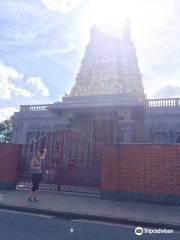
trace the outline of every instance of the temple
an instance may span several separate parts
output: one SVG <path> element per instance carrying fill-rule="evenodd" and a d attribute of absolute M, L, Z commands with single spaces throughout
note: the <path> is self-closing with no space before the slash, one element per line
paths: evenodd
<path fill-rule="evenodd" d="M 90 39 L 81 62 L 81 65 L 74 85 L 68 96 L 63 97 L 62 101 L 46 105 L 24 105 L 20 106 L 20 111 L 15 113 L 11 119 L 13 126 L 13 132 L 11 138 L 11 142 L 25 144 L 35 140 L 51 131 L 51 132 L 63 129 L 70 129 L 87 137 L 90 141 L 98 143 L 180 143 L 180 126 L 179 122 L 180 110 L 180 99 L 176 98 L 164 99 L 146 99 L 143 86 L 142 77 L 139 67 L 134 44 L 131 37 L 130 21 L 126 21 L 118 32 L 111 33 L 106 31 L 102 28 L 95 26 L 90 30 Z"/>

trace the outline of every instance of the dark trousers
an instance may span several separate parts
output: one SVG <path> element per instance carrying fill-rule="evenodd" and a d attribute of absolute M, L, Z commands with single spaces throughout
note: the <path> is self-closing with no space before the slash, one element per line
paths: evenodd
<path fill-rule="evenodd" d="M 38 174 L 34 173 L 32 175 L 32 190 L 33 192 L 37 190 L 38 190 L 40 181 L 41 181 L 41 178 L 42 174 Z"/>

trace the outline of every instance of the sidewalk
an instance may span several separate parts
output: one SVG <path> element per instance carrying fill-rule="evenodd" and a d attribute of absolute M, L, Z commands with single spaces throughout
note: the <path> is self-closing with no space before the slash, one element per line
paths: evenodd
<path fill-rule="evenodd" d="M 136 225 L 147 225 L 159 227 L 167 227 L 175 229 L 180 229 L 180 206 L 174 206 L 155 204 L 148 204 L 135 202 L 117 201 L 102 200 L 94 197 L 86 196 L 81 196 L 56 192 L 40 192 L 40 201 L 37 203 L 30 203 L 27 201 L 28 195 L 28 191 L 0 191 L 0 208 L 7 209 L 29 212 L 46 214 L 61 217 L 82 218 L 87 219 L 125 223 Z"/>

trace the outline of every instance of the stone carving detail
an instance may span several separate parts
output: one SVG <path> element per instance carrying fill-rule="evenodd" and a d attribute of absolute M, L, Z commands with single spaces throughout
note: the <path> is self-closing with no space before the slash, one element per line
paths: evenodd
<path fill-rule="evenodd" d="M 91 91 L 92 95 L 101 95 L 101 86 L 98 84 L 93 84 L 90 88 L 90 93 Z"/>
<path fill-rule="evenodd" d="M 112 93 L 115 94 L 121 94 L 122 92 L 122 88 L 120 84 L 116 84 L 112 85 Z"/>
<path fill-rule="evenodd" d="M 142 77 L 139 68 L 134 45 L 131 39 L 130 26 L 128 21 L 123 26 L 121 35 L 116 34 L 112 34 L 106 33 L 99 29 L 95 25 L 91 30 L 91 36 L 90 41 L 87 47 L 83 58 L 82 59 L 81 66 L 76 78 L 76 82 L 70 93 L 71 96 L 101 95 L 112 94 L 129 94 L 135 96 L 140 100 L 145 101 L 145 96 L 142 81 Z"/>

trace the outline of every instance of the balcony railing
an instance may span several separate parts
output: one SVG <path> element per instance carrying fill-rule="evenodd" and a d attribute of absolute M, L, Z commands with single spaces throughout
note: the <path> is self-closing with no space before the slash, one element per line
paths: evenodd
<path fill-rule="evenodd" d="M 149 108 L 167 108 L 180 107 L 180 98 L 167 98 L 163 99 L 148 99 L 146 102 L 146 106 Z M 20 107 L 20 111 L 46 111 L 49 109 L 47 108 L 53 105 L 51 104 L 45 104 L 43 105 L 21 105 Z"/>
<path fill-rule="evenodd" d="M 53 105 L 51 104 L 47 104 L 45 105 L 22 105 L 21 104 L 20 109 L 21 113 L 23 111 L 46 111 L 49 109 L 47 108 Z"/>
<path fill-rule="evenodd" d="M 148 99 L 147 102 L 147 106 L 150 108 L 157 108 L 172 107 L 180 107 L 180 98 L 167 98 L 165 99 Z"/>

